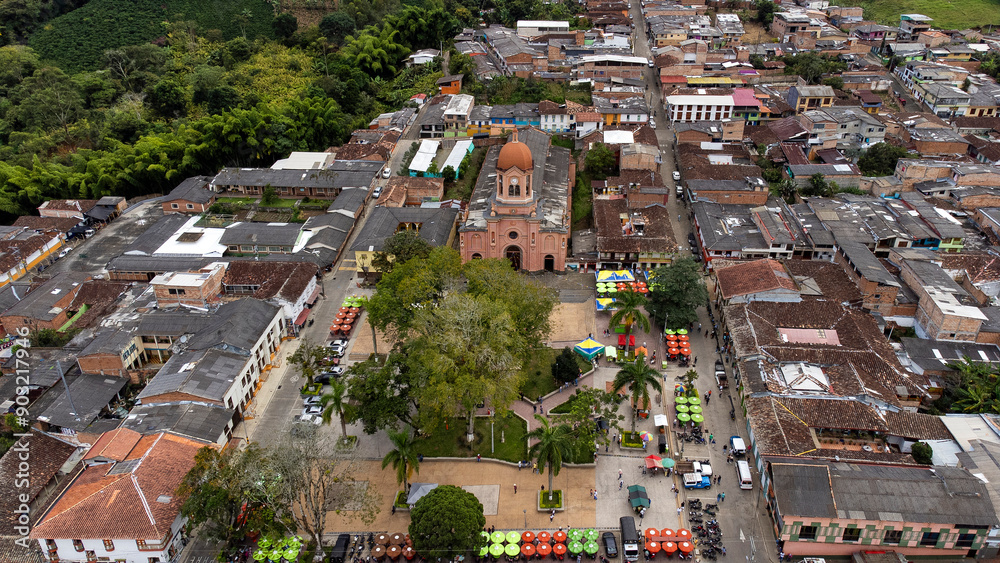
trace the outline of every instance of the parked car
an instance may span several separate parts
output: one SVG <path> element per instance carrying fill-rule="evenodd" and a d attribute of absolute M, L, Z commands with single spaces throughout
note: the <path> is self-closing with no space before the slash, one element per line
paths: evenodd
<path fill-rule="evenodd" d="M 336 339 L 327 343 L 327 347 L 333 347 L 335 346 L 346 347 L 348 343 L 348 339 Z"/>
<path fill-rule="evenodd" d="M 318 396 L 310 396 L 305 398 L 303 402 L 303 407 L 308 407 L 314 405 L 320 405 L 322 401 L 322 397 Z"/>
<path fill-rule="evenodd" d="M 606 532 L 602 534 L 602 539 L 607 557 L 612 558 L 616 558 L 618 555 L 617 541 L 613 532 Z"/>
<path fill-rule="evenodd" d="M 388 163 L 383 169 L 381 174 L 382 178 L 387 179 L 389 178 L 391 174 L 391 170 L 389 166 L 388 167 Z"/>
<path fill-rule="evenodd" d="M 322 423 L 322 419 L 321 415 L 300 415 L 295 418 L 294 421 L 297 424 L 304 424 L 319 425 Z"/>
<path fill-rule="evenodd" d="M 689 245 L 693 247 L 697 246 L 697 241 L 693 233 L 689 233 L 688 235 L 688 239 Z"/>
<path fill-rule="evenodd" d="M 378 199 L 380 196 L 382 192 L 382 186 L 377 186 L 374 190 L 372 196 L 373 194 L 373 199 Z"/>
<path fill-rule="evenodd" d="M 62 258 L 69 254 L 73 249 L 72 247 L 65 247 L 58 255 L 59 258 Z"/>
<path fill-rule="evenodd" d="M 304 408 L 302 412 L 302 417 L 310 416 L 315 415 L 320 415 L 324 409 L 318 405 L 311 405 Z"/>
<path fill-rule="evenodd" d="M 649 125 L 651 128 L 655 130 L 656 128 L 656 124 L 654 119 L 650 118 L 649 121 Z"/>
<path fill-rule="evenodd" d="M 681 180 L 681 176 L 679 171 L 676 170 L 672 172 L 672 177 L 675 182 L 679 181 Z"/>

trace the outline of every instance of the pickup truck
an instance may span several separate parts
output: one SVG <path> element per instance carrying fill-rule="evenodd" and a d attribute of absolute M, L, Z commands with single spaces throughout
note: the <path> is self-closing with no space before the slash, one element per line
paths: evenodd
<path fill-rule="evenodd" d="M 715 377 L 720 388 L 728 388 L 728 380 L 724 365 L 720 359 L 715 362 Z"/>
<path fill-rule="evenodd" d="M 688 461 L 679 461 L 676 466 L 677 472 L 683 474 L 683 483 L 685 488 L 699 488 L 709 489 L 711 485 L 713 471 L 711 466 L 708 462 Z"/>

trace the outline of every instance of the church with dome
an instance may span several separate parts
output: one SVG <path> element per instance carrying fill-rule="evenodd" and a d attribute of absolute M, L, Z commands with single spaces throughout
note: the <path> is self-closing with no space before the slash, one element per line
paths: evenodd
<path fill-rule="evenodd" d="M 571 207 L 571 189 L 575 175 L 575 164 L 568 149 L 552 145 L 550 135 L 531 128 L 513 132 L 503 145 L 493 146 L 488 150 L 459 234 L 463 261 L 487 258 L 507 258 L 515 269 L 531 272 L 546 271 L 564 272 L 570 237 Z"/>

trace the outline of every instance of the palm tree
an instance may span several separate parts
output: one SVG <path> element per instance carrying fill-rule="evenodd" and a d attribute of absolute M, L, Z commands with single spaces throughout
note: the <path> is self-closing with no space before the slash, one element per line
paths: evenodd
<path fill-rule="evenodd" d="M 634 362 L 626 364 L 616 375 L 612 384 L 615 393 L 619 393 L 623 388 L 628 387 L 635 407 L 633 411 L 632 432 L 636 431 L 637 415 L 636 411 L 640 406 L 650 403 L 649 390 L 650 385 L 658 392 L 662 392 L 662 386 L 659 372 L 646 364 L 644 354 L 639 353 Z"/>
<path fill-rule="evenodd" d="M 346 439 L 346 427 L 347 411 L 350 406 L 347 401 L 347 384 L 341 380 L 334 380 L 331 384 L 331 392 L 324 395 L 321 400 L 321 404 L 323 408 L 322 415 L 322 422 L 329 425 L 335 412 L 339 417 L 342 429 L 342 436 Z"/>
<path fill-rule="evenodd" d="M 571 458 L 576 442 L 572 430 L 568 424 L 561 424 L 552 427 L 547 418 L 536 414 L 535 417 L 542 425 L 525 435 L 528 440 L 538 440 L 530 447 L 528 455 L 530 460 L 537 462 L 541 471 L 548 465 L 549 500 L 552 501 L 552 487 L 553 477 L 559 474 L 564 458 Z"/>
<path fill-rule="evenodd" d="M 622 324 L 626 326 L 626 356 L 629 349 L 629 342 L 632 331 L 633 325 L 638 324 L 641 329 L 645 332 L 649 332 L 650 324 L 649 320 L 642 309 L 649 301 L 640 293 L 632 291 L 626 291 L 615 295 L 615 304 L 616 310 L 610 319 L 609 326 L 612 330 L 615 326 Z"/>
<path fill-rule="evenodd" d="M 406 428 L 400 431 L 388 433 L 393 449 L 385 455 L 382 461 L 383 470 L 391 464 L 396 471 L 397 482 L 402 484 L 405 492 L 408 488 L 408 479 L 415 472 L 419 472 L 419 457 L 416 451 L 416 443 L 414 438 Z"/>

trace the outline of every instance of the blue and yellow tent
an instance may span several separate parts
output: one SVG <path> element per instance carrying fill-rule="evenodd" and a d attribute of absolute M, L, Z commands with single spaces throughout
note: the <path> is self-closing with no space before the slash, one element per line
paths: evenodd
<path fill-rule="evenodd" d="M 631 272 L 624 270 L 611 271 L 610 269 L 596 272 L 596 282 L 628 282 L 635 281 L 635 279 Z"/>
<path fill-rule="evenodd" d="M 589 338 L 577 344 L 573 349 L 587 359 L 591 360 L 604 350 L 604 345 L 590 338 Z"/>
<path fill-rule="evenodd" d="M 615 298 L 596 298 L 596 311 L 614 310 L 616 309 L 615 302 Z"/>

